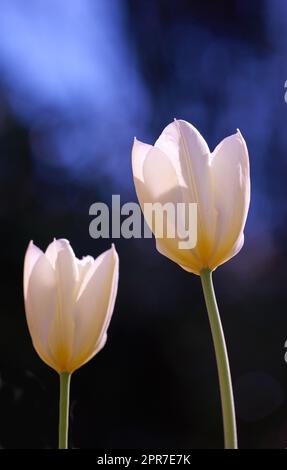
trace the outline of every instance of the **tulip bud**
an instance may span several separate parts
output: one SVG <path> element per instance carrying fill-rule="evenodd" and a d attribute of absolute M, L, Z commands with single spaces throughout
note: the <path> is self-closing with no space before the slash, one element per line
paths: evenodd
<path fill-rule="evenodd" d="M 26 316 L 31 337 L 35 348 L 42 360 L 59 373 L 66 372 L 71 373 L 87 362 L 104 346 L 107 336 L 107 331 L 112 315 L 117 292 L 119 264 L 118 256 L 114 246 L 94 260 L 90 255 L 81 260 L 77 259 L 68 241 L 62 239 L 53 241 L 44 253 L 30 241 L 25 257 L 24 268 L 24 293 Z"/>

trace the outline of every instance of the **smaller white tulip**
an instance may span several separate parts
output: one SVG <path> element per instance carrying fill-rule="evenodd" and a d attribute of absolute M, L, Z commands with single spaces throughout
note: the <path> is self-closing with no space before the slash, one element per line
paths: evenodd
<path fill-rule="evenodd" d="M 83 365 L 102 349 L 107 339 L 107 331 L 113 311 L 118 288 L 119 261 L 117 252 L 113 246 L 94 260 L 91 256 L 86 256 L 81 260 L 77 259 L 68 241 L 61 239 L 52 242 L 44 253 L 30 241 L 25 257 L 24 268 L 24 293 L 26 316 L 29 329 L 34 347 L 42 360 L 59 373 L 66 372 L 71 373 Z"/>

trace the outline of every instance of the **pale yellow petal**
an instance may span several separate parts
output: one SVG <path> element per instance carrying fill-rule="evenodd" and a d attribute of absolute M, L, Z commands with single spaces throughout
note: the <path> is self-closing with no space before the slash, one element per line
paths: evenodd
<path fill-rule="evenodd" d="M 94 258 L 91 256 L 86 256 L 81 259 L 82 260 L 77 259 L 78 268 L 79 274 L 79 289 L 81 285 L 81 284 L 85 277 L 85 276 L 89 270 L 92 266 L 94 262 Z"/>
<path fill-rule="evenodd" d="M 77 302 L 75 308 L 75 320 L 76 324 L 75 333 L 75 339 L 73 349 L 73 355 L 69 364 L 69 370 L 75 370 L 96 354 L 101 344 L 103 344 L 103 339 L 109 325 L 113 311 L 115 301 L 117 292 L 119 264 L 118 255 L 113 245 L 112 248 L 102 254 L 97 258 L 85 277 L 80 289 Z"/>
<path fill-rule="evenodd" d="M 198 230 L 197 245 L 194 250 L 194 254 L 197 258 L 202 260 L 202 265 L 206 264 L 211 252 L 215 228 L 214 222 L 215 216 L 212 204 L 213 195 L 212 193 L 210 163 L 210 153 L 209 148 L 205 140 L 196 128 L 189 123 L 183 120 L 176 120 L 166 127 L 159 138 L 155 143 L 155 147 L 161 149 L 169 158 L 176 172 L 179 186 L 184 188 L 182 198 L 185 203 L 198 203 Z"/>
<path fill-rule="evenodd" d="M 23 278 L 24 290 L 24 296 L 26 300 L 27 293 L 28 283 L 33 269 L 35 264 L 39 258 L 44 253 L 37 246 L 33 244 L 33 241 L 31 241 L 28 246 L 25 256 L 24 263 L 24 274 Z"/>
<path fill-rule="evenodd" d="M 188 188 L 192 202 L 198 202 L 202 196 L 206 197 L 203 192 L 200 186 L 206 178 L 207 167 L 209 162 L 209 157 L 210 153 L 208 145 L 197 129 L 189 123 L 183 120 L 176 120 L 164 129 L 154 146 L 167 155 L 175 168 L 180 185 Z"/>
<path fill-rule="evenodd" d="M 160 203 L 163 205 L 173 202 L 176 214 L 176 202 L 188 202 L 187 188 L 180 186 L 177 172 L 174 164 L 168 156 L 158 148 L 147 145 L 135 140 L 133 150 L 133 167 L 134 181 L 138 198 L 143 211 L 145 203 Z M 190 250 L 185 250 L 179 249 L 179 244 L 180 240 L 177 235 L 177 228 L 174 227 L 176 238 L 156 238 L 156 245 L 159 252 L 179 264 L 186 264 L 198 272 L 198 262 L 196 258 L 196 254 Z M 146 221 L 155 234 L 155 220 L 146 217 Z M 167 225 L 172 225 L 172 221 L 166 217 L 165 212 L 165 227 L 164 234 L 167 234 Z"/>
<path fill-rule="evenodd" d="M 226 261 L 237 253 L 243 244 L 243 231 L 247 216 L 250 200 L 250 181 L 248 151 L 244 140 L 239 131 L 237 133 L 223 140 L 216 148 L 213 153 L 211 162 L 214 193 L 214 205 L 216 212 L 216 230 L 213 251 L 209 264 L 213 268 L 221 264 Z"/>
<path fill-rule="evenodd" d="M 53 368 L 57 370 L 57 362 L 51 353 L 48 342 L 48 336 L 50 328 L 54 318 L 57 306 L 57 295 L 55 273 L 51 265 L 43 253 L 38 258 L 30 274 L 27 287 L 27 293 L 25 301 L 25 306 L 27 322 L 34 347 L 43 361 Z"/>
<path fill-rule="evenodd" d="M 135 138 L 134 141 L 132 151 L 132 166 L 133 174 L 134 178 L 143 182 L 143 165 L 148 152 L 153 148 L 152 145 L 149 145 L 144 143 L 140 141 Z"/>
<path fill-rule="evenodd" d="M 174 203 L 174 210 L 175 218 L 173 220 L 166 215 L 168 211 L 164 212 L 165 229 L 163 238 L 156 237 L 156 247 L 160 253 L 181 265 L 189 266 L 194 271 L 198 271 L 199 267 L 196 250 L 186 249 L 180 249 L 179 244 L 181 240 L 178 236 L 177 227 L 177 203 L 182 202 L 186 202 L 188 198 L 186 194 L 187 190 L 185 187 L 180 187 L 176 172 L 170 160 L 163 152 L 156 148 L 152 148 L 145 159 L 143 171 L 145 194 L 145 202 L 155 203 L 159 203 L 163 206 L 170 203 Z M 175 238 L 167 237 L 169 226 L 174 228 Z M 155 234 L 155 221 L 146 220 L 149 225 Z M 140 188 L 139 182 L 137 187 Z"/>
<path fill-rule="evenodd" d="M 51 251 L 46 254 L 53 263 L 55 267 L 55 271 L 57 292 L 57 308 L 55 316 L 49 332 L 49 346 L 53 355 L 57 360 L 61 371 L 67 370 L 66 368 L 72 354 L 75 324 L 73 312 L 77 294 L 79 277 L 77 260 L 71 247 L 68 241 L 64 240 L 56 240 L 51 247 Z"/>
<path fill-rule="evenodd" d="M 176 263 L 186 270 L 195 274 L 199 275 L 202 268 L 202 264 L 200 260 L 196 256 L 195 250 L 180 249 L 178 244 L 179 240 L 178 239 L 174 240 L 170 238 L 166 238 L 162 239 L 156 239 L 156 247 L 159 252 L 160 253 Z"/>

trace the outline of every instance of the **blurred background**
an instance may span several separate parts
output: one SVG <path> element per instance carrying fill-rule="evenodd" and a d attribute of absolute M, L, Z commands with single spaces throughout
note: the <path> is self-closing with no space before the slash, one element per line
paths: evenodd
<path fill-rule="evenodd" d="M 56 373 L 43 364 L 33 349 L 25 321 L 22 288 L 23 257 L 30 238 L 43 249 L 55 237 L 68 238 L 78 256 L 97 255 L 110 246 L 111 240 L 92 240 L 89 235 L 89 206 L 100 200 L 111 205 L 111 194 L 120 194 L 122 202 L 136 201 L 131 171 L 130 156 L 133 137 L 152 144 L 163 129 L 174 117 L 188 120 L 198 128 L 213 149 L 219 141 L 239 128 L 247 141 L 251 159 L 252 199 L 245 234 L 245 245 L 238 256 L 217 270 L 214 277 L 231 362 L 238 422 L 240 448 L 283 448 L 287 446 L 287 365 L 284 361 L 287 320 L 286 264 L 287 260 L 287 104 L 284 99 L 287 76 L 287 3 L 283 0 L 192 0 L 0 0 L 0 215 L 1 219 L 0 350 L 0 447 L 5 448 L 53 448 L 57 446 L 58 380 Z M 121 263 L 119 293 L 106 347 L 87 365 L 75 373 L 72 381 L 70 446 L 77 448 L 222 448 L 223 440 L 219 392 L 213 347 L 199 280 L 156 252 L 154 240 L 115 240 Z"/>

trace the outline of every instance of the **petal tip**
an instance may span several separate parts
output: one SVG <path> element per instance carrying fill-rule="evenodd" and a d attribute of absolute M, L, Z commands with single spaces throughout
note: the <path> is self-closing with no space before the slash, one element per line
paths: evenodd
<path fill-rule="evenodd" d="M 239 128 L 237 128 L 236 131 L 236 135 L 243 139 L 242 133 L 241 132 Z"/>
<path fill-rule="evenodd" d="M 70 245 L 70 243 L 68 239 L 63 238 L 59 238 L 59 239 L 54 240 L 57 241 L 61 243 L 63 243 L 69 245 Z"/>
<path fill-rule="evenodd" d="M 114 243 L 111 244 L 111 249 L 110 249 L 112 253 L 112 255 L 116 258 L 118 258 L 118 254 Z"/>

